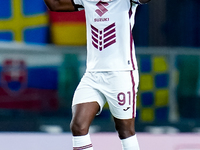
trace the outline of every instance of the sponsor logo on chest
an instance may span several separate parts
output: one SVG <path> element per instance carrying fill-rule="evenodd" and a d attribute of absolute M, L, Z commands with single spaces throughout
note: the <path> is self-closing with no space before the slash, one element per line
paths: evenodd
<path fill-rule="evenodd" d="M 92 43 L 93 46 L 100 51 L 101 51 L 106 48 L 116 43 L 116 24 L 114 23 L 110 24 L 109 26 L 109 24 L 104 28 L 103 29 L 99 29 L 93 25 L 91 25 Z M 106 2 L 99 1 L 96 5 L 97 7 L 98 8 L 94 11 L 98 14 L 99 18 L 94 18 L 94 22 L 108 22 L 109 20 L 109 18 L 103 18 L 103 15 L 107 13 L 108 11 L 108 9 L 106 7 L 110 4 Z"/>
<path fill-rule="evenodd" d="M 106 8 L 109 4 L 106 2 L 99 1 L 96 5 L 98 8 L 94 11 L 101 17 L 107 12 L 108 12 L 108 9 Z M 109 21 L 109 18 L 98 18 L 94 18 L 94 22 L 100 22 Z"/>

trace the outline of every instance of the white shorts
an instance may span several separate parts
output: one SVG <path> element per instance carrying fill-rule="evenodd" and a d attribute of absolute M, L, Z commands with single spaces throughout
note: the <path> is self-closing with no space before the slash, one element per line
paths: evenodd
<path fill-rule="evenodd" d="M 100 114 L 105 103 L 108 102 L 109 108 L 112 114 L 115 118 L 122 119 L 127 119 L 134 118 L 136 115 L 136 96 L 138 88 L 139 78 L 138 74 L 138 70 L 133 70 L 135 71 L 130 71 L 98 72 L 86 72 L 80 82 L 74 94 L 72 105 L 73 106 L 77 104 L 91 102 L 95 102 L 96 100 L 100 106 L 100 110 L 98 114 L 96 115 Z"/>

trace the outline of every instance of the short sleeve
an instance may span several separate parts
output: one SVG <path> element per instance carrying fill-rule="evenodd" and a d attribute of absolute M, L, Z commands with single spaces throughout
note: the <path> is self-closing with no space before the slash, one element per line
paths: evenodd
<path fill-rule="evenodd" d="M 75 5 L 82 5 L 83 7 L 83 3 L 82 0 L 71 0 L 73 1 Z"/>
<path fill-rule="evenodd" d="M 132 0 L 133 3 L 141 4 L 139 0 Z"/>
<path fill-rule="evenodd" d="M 74 6 L 77 11 L 83 10 L 84 9 L 82 0 L 72 0 Z"/>

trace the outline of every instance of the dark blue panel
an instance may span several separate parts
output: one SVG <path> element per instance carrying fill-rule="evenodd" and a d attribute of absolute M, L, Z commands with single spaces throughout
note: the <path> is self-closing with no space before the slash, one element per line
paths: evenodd
<path fill-rule="evenodd" d="M 49 39 L 49 27 L 45 26 L 45 27 L 29 28 L 25 29 L 24 32 L 24 41 L 30 43 L 48 43 Z"/>
<path fill-rule="evenodd" d="M 136 46 L 149 46 L 149 5 L 142 5 L 138 6 L 135 17 L 135 25 L 133 29 L 133 36 L 135 43 Z"/>
<path fill-rule="evenodd" d="M 161 108 L 157 108 L 155 111 L 155 116 L 157 117 L 155 117 L 157 121 L 163 121 L 168 119 L 168 108 L 167 107 L 163 107 Z"/>
<path fill-rule="evenodd" d="M 0 19 L 3 19 L 10 18 L 12 14 L 11 11 L 11 0 L 0 0 Z"/>
<path fill-rule="evenodd" d="M 28 71 L 28 87 L 30 88 L 47 89 L 57 89 L 58 85 L 58 72 L 56 66 L 55 68 L 53 67 L 44 67 L 40 68 L 29 68 Z"/>
<path fill-rule="evenodd" d="M 149 56 L 143 56 L 145 57 L 141 57 L 140 60 L 140 71 L 143 73 L 151 72 L 151 67 L 152 69 L 151 64 L 151 57 Z"/>
<path fill-rule="evenodd" d="M 0 32 L 0 40 L 11 41 L 13 40 L 13 36 L 12 32 Z"/>
<path fill-rule="evenodd" d="M 136 116 L 135 120 L 138 121 L 139 121 L 140 115 L 140 110 L 136 110 Z"/>
<path fill-rule="evenodd" d="M 110 111 L 108 109 L 104 109 L 98 117 L 100 117 L 106 119 L 110 119 L 111 117 Z"/>
<path fill-rule="evenodd" d="M 190 47 L 195 46 L 199 47 L 200 45 L 200 15 L 199 11 L 200 5 L 200 1 L 198 0 L 185 0 L 181 1 L 181 4 L 179 1 L 171 0 L 167 0 L 167 9 L 167 13 L 166 30 L 166 36 L 167 44 L 171 46 L 188 46 Z"/>
<path fill-rule="evenodd" d="M 155 84 L 157 88 L 163 88 L 168 86 L 168 74 L 157 74 L 155 77 Z"/>
<path fill-rule="evenodd" d="M 9 89 L 13 91 L 19 91 L 21 87 L 21 83 L 16 81 L 11 81 L 13 82 L 9 82 L 8 85 Z"/>
<path fill-rule="evenodd" d="M 150 106 L 154 104 L 154 102 L 153 93 L 151 92 L 144 92 L 146 93 L 142 93 L 141 96 L 141 102 L 143 107 L 148 106 Z"/>
<path fill-rule="evenodd" d="M 41 0 L 23 0 L 23 11 L 24 15 L 30 15 L 43 13 L 47 11 L 47 9 L 43 1 Z"/>

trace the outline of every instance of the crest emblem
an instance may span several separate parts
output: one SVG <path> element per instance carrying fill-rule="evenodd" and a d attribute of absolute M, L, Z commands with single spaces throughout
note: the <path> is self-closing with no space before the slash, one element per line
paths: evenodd
<path fill-rule="evenodd" d="M 110 25 L 101 30 L 98 29 L 92 25 L 91 26 L 92 32 L 91 30 L 92 36 L 92 45 L 97 49 L 100 51 L 101 51 L 106 48 L 114 44 L 115 42 L 116 44 L 116 27 L 115 23 L 114 23 Z"/>
<path fill-rule="evenodd" d="M 27 68 L 24 60 L 19 60 L 7 59 L 3 61 L 1 75 L 1 85 L 4 90 L 9 94 L 12 95 L 16 95 L 20 93 L 26 88 L 27 84 Z"/>

